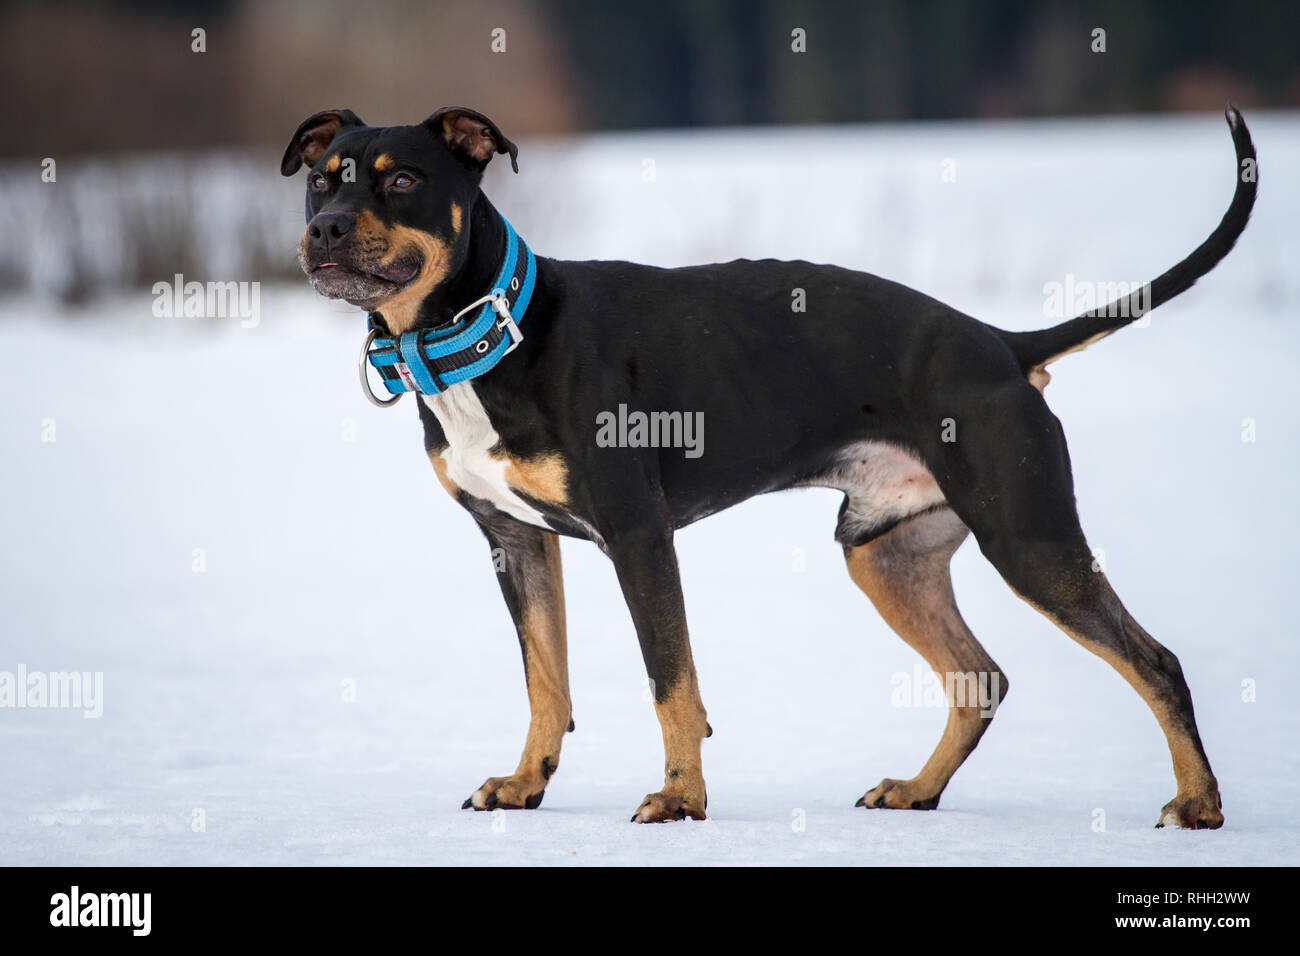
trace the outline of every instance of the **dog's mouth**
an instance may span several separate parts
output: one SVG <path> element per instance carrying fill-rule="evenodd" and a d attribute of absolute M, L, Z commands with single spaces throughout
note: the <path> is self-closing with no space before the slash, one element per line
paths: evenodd
<path fill-rule="evenodd" d="M 361 307 L 371 308 L 376 304 L 396 294 L 412 282 L 419 272 L 419 264 L 415 262 L 398 263 L 379 271 L 368 271 L 352 265 L 330 261 L 313 266 L 308 273 L 309 279 L 316 291 L 325 297 L 340 299 Z"/>

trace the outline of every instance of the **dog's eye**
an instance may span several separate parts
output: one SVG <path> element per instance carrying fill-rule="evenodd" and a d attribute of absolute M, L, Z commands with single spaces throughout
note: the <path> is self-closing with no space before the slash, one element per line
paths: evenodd
<path fill-rule="evenodd" d="M 392 180 L 389 185 L 389 189 L 402 190 L 406 190 L 412 188 L 416 183 L 414 177 L 405 173 L 398 173 Z"/>
<path fill-rule="evenodd" d="M 321 173 L 317 172 L 311 176 L 310 183 L 311 188 L 318 191 L 326 188 L 328 181 L 326 177 Z"/>

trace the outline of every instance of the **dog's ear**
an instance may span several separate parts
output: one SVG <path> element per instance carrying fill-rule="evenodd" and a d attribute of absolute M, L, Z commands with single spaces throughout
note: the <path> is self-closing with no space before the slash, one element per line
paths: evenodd
<path fill-rule="evenodd" d="M 321 111 L 303 121 L 293 135 L 282 159 L 281 168 L 282 176 L 292 176 L 304 163 L 310 167 L 316 163 L 324 153 L 341 128 L 367 125 L 348 109 Z"/>
<path fill-rule="evenodd" d="M 496 153 L 509 154 L 513 170 L 518 173 L 517 157 L 518 147 L 503 135 L 495 123 L 479 112 L 463 107 L 445 107 L 436 111 L 423 122 L 448 145 L 450 149 L 472 168 L 481 172 Z"/>

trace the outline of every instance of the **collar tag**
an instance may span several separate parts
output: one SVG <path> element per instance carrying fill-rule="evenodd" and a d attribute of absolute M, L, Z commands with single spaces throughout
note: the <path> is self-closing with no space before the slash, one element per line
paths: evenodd
<path fill-rule="evenodd" d="M 397 372 L 402 382 L 407 386 L 407 390 L 418 391 L 418 386 L 406 362 L 398 361 L 393 366 Z"/>

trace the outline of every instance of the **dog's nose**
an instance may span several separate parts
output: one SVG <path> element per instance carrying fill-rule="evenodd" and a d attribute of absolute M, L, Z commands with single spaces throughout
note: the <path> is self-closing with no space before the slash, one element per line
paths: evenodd
<path fill-rule="evenodd" d="M 354 222 L 353 215 L 346 213 L 332 212 L 318 214 L 311 219 L 308 226 L 308 234 L 311 241 L 325 248 L 333 246 L 352 230 Z"/>

